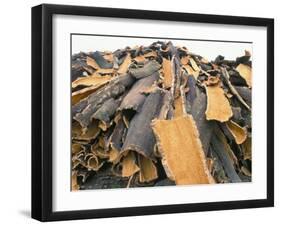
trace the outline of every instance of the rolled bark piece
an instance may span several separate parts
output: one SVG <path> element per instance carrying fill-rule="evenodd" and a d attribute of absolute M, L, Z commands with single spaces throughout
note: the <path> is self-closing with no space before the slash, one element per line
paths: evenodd
<path fill-rule="evenodd" d="M 157 169 L 152 160 L 145 157 L 141 155 L 138 155 L 139 159 L 139 165 L 140 169 L 139 178 L 139 182 L 143 183 L 146 182 L 150 182 L 158 178 L 158 176 Z"/>
<path fill-rule="evenodd" d="M 76 137 L 74 137 L 74 139 L 82 141 L 88 141 L 88 142 L 96 138 L 100 132 L 100 128 L 99 128 L 97 123 L 92 123 L 87 129 L 81 130 L 83 131 L 82 134 Z"/>
<path fill-rule="evenodd" d="M 233 121 L 229 120 L 231 121 L 226 122 L 226 125 L 229 131 L 230 131 L 234 138 L 237 144 L 242 144 L 247 138 L 247 132 L 246 128 L 244 128 L 239 125 Z"/>
<path fill-rule="evenodd" d="M 211 145 L 213 149 L 216 153 L 221 162 L 224 169 L 231 182 L 241 182 L 241 180 L 236 171 L 235 170 L 233 163 L 228 153 L 225 149 L 226 149 L 225 145 L 225 141 L 222 140 L 225 139 L 222 133 L 217 126 L 214 130 L 214 133 L 212 137 L 211 144 Z"/>
<path fill-rule="evenodd" d="M 209 148 L 210 142 L 212 136 L 213 130 L 215 123 L 214 121 L 210 121 L 206 120 L 205 114 L 207 103 L 207 99 L 206 95 L 202 92 L 199 91 L 198 94 L 194 100 L 191 110 L 191 115 L 192 113 L 193 118 L 196 123 L 200 138 L 205 154 L 207 154 Z"/>
<path fill-rule="evenodd" d="M 129 75 L 119 77 L 113 81 L 105 87 L 97 92 L 92 94 L 87 98 L 88 104 L 86 108 L 80 113 L 77 113 L 74 117 L 74 119 L 78 121 L 81 125 L 83 128 L 87 128 L 91 122 L 91 118 L 92 116 L 99 108 L 103 103 L 105 101 L 111 98 L 115 98 L 123 93 L 124 93 L 125 89 L 133 83 L 134 79 Z"/>
<path fill-rule="evenodd" d="M 224 93 L 224 90 L 221 88 L 220 83 L 217 84 L 209 86 L 205 86 L 207 95 L 207 103 L 206 116 L 207 120 L 216 120 L 221 122 L 225 122 L 229 120 L 232 116 L 233 115 L 231 107 L 229 102 L 227 98 Z"/>
<path fill-rule="evenodd" d="M 91 170 L 96 171 L 100 169 L 103 164 L 95 154 L 91 153 L 89 154 L 88 154 L 86 158 L 87 160 L 87 166 L 85 166 L 89 169 L 87 170 Z"/>
<path fill-rule="evenodd" d="M 177 185 L 196 184 L 206 184 L 213 183 L 213 179 L 208 170 L 204 152 L 203 151 L 196 125 L 191 115 L 177 118 L 170 120 L 153 120 L 152 127 L 157 141 L 157 145 L 162 156 L 162 163 L 165 169 L 167 175 L 170 179 L 175 181 Z"/>
<path fill-rule="evenodd" d="M 130 74 L 137 79 L 143 78 L 152 74 L 157 71 L 161 68 L 161 66 L 157 61 L 153 60 L 147 63 L 141 68 L 131 68 L 129 71 Z"/>
<path fill-rule="evenodd" d="M 100 52 L 97 51 L 91 54 L 92 59 L 93 58 L 100 68 L 108 69 L 113 68 L 113 64 L 108 62 L 109 61 L 106 61 L 100 53 Z"/>
<path fill-rule="evenodd" d="M 135 153 L 131 152 L 130 152 L 125 156 L 123 157 L 122 164 L 122 177 L 129 177 L 133 175 L 140 170 L 140 169 L 137 164 L 136 165 L 137 160 L 135 156 Z"/>
<path fill-rule="evenodd" d="M 239 73 L 246 81 L 248 86 L 251 87 L 252 87 L 252 71 L 251 67 L 250 67 L 247 65 L 243 64 L 239 64 L 236 68 L 236 69 Z"/>
<path fill-rule="evenodd" d="M 159 89 L 150 94 L 146 99 L 140 111 L 141 112 L 136 113 L 130 122 L 126 138 L 124 144 L 122 148 L 122 152 L 130 151 L 134 151 L 146 157 L 154 160 L 153 151 L 154 151 L 155 139 L 150 124 L 152 119 L 154 119 L 159 114 L 161 106 L 163 95 L 164 97 L 164 92 Z"/>
<path fill-rule="evenodd" d="M 119 110 L 131 109 L 135 111 L 139 111 L 142 106 L 142 105 L 144 102 L 146 97 L 142 92 L 146 89 L 152 86 L 154 82 L 158 80 L 159 78 L 159 74 L 158 72 L 154 72 L 152 75 L 145 77 L 136 81 L 130 90 L 127 94 L 122 101 Z"/>
<path fill-rule="evenodd" d="M 110 123 L 111 118 L 113 117 L 117 109 L 118 108 L 121 101 L 120 99 L 114 100 L 116 99 L 111 98 L 107 100 L 106 100 L 100 108 L 93 114 L 91 118 L 94 119 L 100 120 L 102 123 L 106 124 Z"/>

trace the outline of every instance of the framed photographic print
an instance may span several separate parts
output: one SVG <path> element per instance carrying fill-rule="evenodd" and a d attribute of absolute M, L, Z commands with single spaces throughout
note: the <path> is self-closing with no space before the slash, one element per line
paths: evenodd
<path fill-rule="evenodd" d="M 125 216 L 264 207 L 274 206 L 274 24 L 274 19 L 194 14 L 183 13 L 43 4 L 32 8 L 32 217 L 41 221 L 46 221 Z"/>

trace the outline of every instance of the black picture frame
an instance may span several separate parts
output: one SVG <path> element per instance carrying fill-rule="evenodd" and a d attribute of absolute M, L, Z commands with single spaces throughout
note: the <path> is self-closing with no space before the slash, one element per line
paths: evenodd
<path fill-rule="evenodd" d="M 141 215 L 204 211 L 267 207 L 274 206 L 274 95 L 274 20 L 266 18 L 240 17 L 234 16 L 208 15 L 172 12 L 150 11 L 126 9 L 92 7 L 57 5 L 43 4 L 32 8 L 32 218 L 42 221 L 71 220 L 75 219 L 98 218 Z M 147 19 L 171 21 L 193 22 L 232 25 L 262 26 L 267 28 L 267 140 L 267 198 L 254 200 L 217 202 L 186 204 L 175 204 L 156 206 L 150 206 L 123 208 L 97 209 L 93 210 L 79 210 L 56 212 L 52 210 L 53 197 L 52 192 L 52 101 L 53 94 L 52 89 L 52 18 L 54 14 L 92 16 L 119 18 Z"/>

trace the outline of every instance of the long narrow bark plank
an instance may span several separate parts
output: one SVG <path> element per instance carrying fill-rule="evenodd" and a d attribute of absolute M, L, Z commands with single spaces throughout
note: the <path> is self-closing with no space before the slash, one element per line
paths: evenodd
<path fill-rule="evenodd" d="M 164 84 L 165 88 L 170 88 L 172 85 L 173 78 L 172 73 L 171 61 L 166 59 L 166 58 L 163 57 L 162 68 L 163 68 L 164 80 Z"/>
<path fill-rule="evenodd" d="M 121 101 L 120 99 L 115 100 L 114 98 L 109 98 L 111 99 L 106 100 L 100 108 L 92 115 L 92 119 L 96 119 L 101 121 L 104 125 L 108 124 L 115 113 L 117 109 L 118 108 Z"/>
<path fill-rule="evenodd" d="M 157 140 L 157 144 L 162 157 L 162 162 L 168 177 L 176 182 L 177 185 L 192 184 L 204 184 L 213 183 L 213 180 L 208 170 L 204 152 L 203 151 L 198 132 L 194 121 L 191 115 L 177 118 L 170 120 L 153 120 L 152 127 Z"/>
<path fill-rule="evenodd" d="M 155 138 L 152 131 L 150 124 L 152 119 L 154 119 L 159 113 L 161 107 L 162 99 L 165 93 L 159 89 L 150 94 L 146 99 L 140 111 L 141 112 L 136 113 L 130 122 L 126 138 L 124 144 L 122 148 L 122 152 L 130 151 L 134 151 L 148 158 L 154 159 L 153 154 L 155 142 Z"/>
<path fill-rule="evenodd" d="M 77 113 L 74 117 L 74 119 L 78 121 L 81 125 L 83 128 L 88 127 L 89 123 L 90 125 L 92 115 L 94 114 L 105 101 L 111 98 L 114 98 L 120 95 L 125 92 L 125 89 L 133 84 L 134 80 L 130 75 L 123 76 L 119 77 L 110 83 L 102 89 L 92 94 L 87 98 L 88 104 L 86 108 L 80 113 Z"/>
<path fill-rule="evenodd" d="M 100 68 L 107 69 L 109 69 L 113 67 L 113 64 L 108 62 L 108 61 L 105 60 L 103 56 L 102 56 L 100 52 L 97 51 L 91 54 L 92 59 L 93 58 Z"/>
<path fill-rule="evenodd" d="M 134 111 L 139 111 L 141 107 L 144 102 L 146 97 L 142 92 L 146 89 L 152 86 L 154 82 L 158 80 L 159 78 L 159 74 L 160 73 L 156 72 L 151 75 L 141 79 L 137 80 L 137 82 L 135 83 L 127 94 L 122 101 L 120 106 L 120 110 L 129 109 L 136 110 Z"/>
<path fill-rule="evenodd" d="M 147 63 L 141 68 L 131 68 L 129 71 L 130 74 L 137 79 L 143 78 L 152 74 L 157 71 L 161 68 L 161 66 L 157 61 L 153 60 Z"/>
<path fill-rule="evenodd" d="M 113 78 L 110 76 L 89 76 L 87 77 L 83 77 L 78 79 L 73 82 L 72 83 L 72 88 L 74 88 L 80 85 L 86 86 L 90 86 L 94 85 L 96 86 L 106 83 Z"/>
<path fill-rule="evenodd" d="M 211 144 L 213 148 L 214 152 L 215 151 L 219 158 L 225 171 L 231 182 L 241 182 L 241 180 L 234 168 L 233 162 L 230 157 L 228 152 L 227 151 L 225 146 L 225 142 L 222 140 L 225 139 L 225 138 L 221 131 L 220 131 L 218 127 L 216 127 L 214 131 L 214 133 L 212 137 Z"/>
<path fill-rule="evenodd" d="M 216 120 L 221 122 L 225 122 L 229 120 L 232 116 L 233 115 L 231 107 L 229 102 L 227 98 L 224 93 L 224 90 L 221 88 L 219 83 L 214 85 L 208 86 L 204 86 L 206 87 L 207 97 L 207 103 L 206 116 L 207 120 Z"/>
<path fill-rule="evenodd" d="M 213 130 L 215 123 L 214 121 L 210 121 L 206 120 L 205 114 L 207 103 L 207 99 L 206 95 L 202 92 L 198 93 L 197 95 L 196 93 L 196 97 L 193 102 L 191 110 L 191 113 L 195 122 L 196 122 L 197 128 L 199 132 L 200 138 L 205 154 L 207 154 L 209 148 L 210 142 L 212 136 Z"/>

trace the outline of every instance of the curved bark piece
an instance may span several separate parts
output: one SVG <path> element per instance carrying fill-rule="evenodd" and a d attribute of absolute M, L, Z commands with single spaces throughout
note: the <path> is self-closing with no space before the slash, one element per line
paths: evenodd
<path fill-rule="evenodd" d="M 87 65 L 88 65 L 97 70 L 98 69 L 100 69 L 100 67 L 94 59 L 88 56 L 87 55 L 86 60 Z"/>
<path fill-rule="evenodd" d="M 172 70 L 171 61 L 166 59 L 166 58 L 163 57 L 162 68 L 163 68 L 164 82 L 163 80 L 164 84 L 165 89 L 166 88 L 170 88 L 172 85 L 173 78 L 172 74 Z"/>
<path fill-rule="evenodd" d="M 91 170 L 96 171 L 100 169 L 103 164 L 95 154 L 91 153 L 87 155 L 85 159 L 87 160 L 87 164 L 86 166 L 88 170 Z"/>
<path fill-rule="evenodd" d="M 92 52 L 91 56 L 95 61 L 100 68 L 107 69 L 113 68 L 113 64 L 111 63 L 110 63 L 104 59 L 100 52 L 97 51 L 93 53 Z"/>
<path fill-rule="evenodd" d="M 226 122 L 226 125 L 228 129 L 231 133 L 235 140 L 237 144 L 242 144 L 247 138 L 247 132 L 246 128 L 244 128 L 239 125 L 233 121 L 229 120 L 231 121 Z"/>
<path fill-rule="evenodd" d="M 108 76 L 98 76 L 94 75 L 92 76 L 91 76 L 79 78 L 73 82 L 72 83 L 72 88 L 74 88 L 80 85 L 87 86 L 93 86 L 93 85 L 97 87 L 101 85 L 106 83 L 112 79 L 112 77 L 107 75 Z"/>
<path fill-rule="evenodd" d="M 141 68 L 132 68 L 129 70 L 129 74 L 130 74 L 137 79 L 143 78 L 153 74 L 154 72 L 158 71 L 161 67 L 161 66 L 157 61 L 153 60 L 147 63 Z"/>
<path fill-rule="evenodd" d="M 241 180 L 234 168 L 233 162 L 230 157 L 228 152 L 225 149 L 225 145 L 224 145 L 226 141 L 224 141 L 225 138 L 223 134 L 219 129 L 220 128 L 216 127 L 213 134 L 211 142 L 211 145 L 214 151 L 218 156 L 218 157 L 220 160 L 225 171 L 231 182 L 241 182 Z"/>
<path fill-rule="evenodd" d="M 98 120 L 105 126 L 105 131 L 109 126 L 110 122 L 120 104 L 121 100 L 116 100 L 112 98 L 106 100 L 100 108 L 93 114 L 91 118 L 93 119 L 97 119 Z"/>
<path fill-rule="evenodd" d="M 195 122 L 196 122 L 197 128 L 199 132 L 200 138 L 205 154 L 207 154 L 209 148 L 214 126 L 215 125 L 215 121 L 210 121 L 206 120 L 205 114 L 207 102 L 207 98 L 205 94 L 202 92 L 198 92 L 198 94 L 194 100 L 191 110 L 191 113 Z"/>
<path fill-rule="evenodd" d="M 122 177 L 129 177 L 133 175 L 140 170 L 140 169 L 137 164 L 136 165 L 137 160 L 134 153 L 133 152 L 129 152 L 126 156 L 123 157 L 122 164 Z"/>
<path fill-rule="evenodd" d="M 97 92 L 92 94 L 87 98 L 88 104 L 86 108 L 80 113 L 77 113 L 74 117 L 74 119 L 78 121 L 81 125 L 84 128 L 88 127 L 91 122 L 91 118 L 92 116 L 106 100 L 117 97 L 123 93 L 125 92 L 126 87 L 127 87 L 133 84 L 134 79 L 129 75 L 119 77 Z"/>
<path fill-rule="evenodd" d="M 141 183 L 150 182 L 158 178 L 157 168 L 156 167 L 152 160 L 145 157 L 141 155 L 138 155 L 139 165 L 140 169 L 139 178 L 139 182 Z"/>
<path fill-rule="evenodd" d="M 122 148 L 122 153 L 126 153 L 128 151 L 134 151 L 148 158 L 155 159 L 153 154 L 155 142 L 155 138 L 152 131 L 150 124 L 152 119 L 154 119 L 159 114 L 164 93 L 162 90 L 158 89 L 153 93 L 150 94 L 146 99 L 140 111 L 141 112 L 136 113 L 130 122 L 126 138 L 124 144 Z"/>
<path fill-rule="evenodd" d="M 177 185 L 196 184 L 205 184 L 214 183 L 213 179 L 208 170 L 204 152 L 203 151 L 198 132 L 194 121 L 191 115 L 177 118 L 170 120 L 153 120 L 152 127 L 157 140 L 157 144 L 162 157 L 162 163 L 169 178 L 170 179 L 175 181 Z"/>
<path fill-rule="evenodd" d="M 101 88 L 109 82 L 110 80 L 106 81 L 104 81 L 101 83 L 93 85 L 89 87 L 84 88 L 80 90 L 76 91 L 72 93 L 71 101 L 73 106 L 75 106 L 78 102 L 87 97 Z"/>
<path fill-rule="evenodd" d="M 247 66 L 249 65 L 242 64 L 240 63 L 236 68 L 236 69 L 239 73 L 246 81 L 248 86 L 251 87 L 252 87 L 252 71 L 251 67 Z"/>
<path fill-rule="evenodd" d="M 117 70 L 118 74 L 125 74 L 127 72 L 132 60 L 130 54 L 131 53 L 128 53 L 125 58 L 121 65 L 119 67 L 118 72 Z"/>
<path fill-rule="evenodd" d="M 159 74 L 160 73 L 156 72 L 151 75 L 141 79 L 137 80 L 137 82 L 135 83 L 127 94 L 122 101 L 119 109 L 122 110 L 131 109 L 135 111 L 139 111 L 142 106 L 144 102 L 146 97 L 142 92 L 146 89 L 152 86 L 159 78 Z"/>
<path fill-rule="evenodd" d="M 99 128 L 97 123 L 91 123 L 91 124 L 87 129 L 81 130 L 84 132 L 78 136 L 73 138 L 76 140 L 89 142 L 94 139 L 98 136 L 100 132 L 100 128 Z"/>
<path fill-rule="evenodd" d="M 225 122 L 229 120 L 232 116 L 233 115 L 231 107 L 229 102 L 224 93 L 224 91 L 221 87 L 219 83 L 211 86 L 205 86 L 207 95 L 207 103 L 206 116 L 207 120 L 216 120 L 221 122 Z"/>

